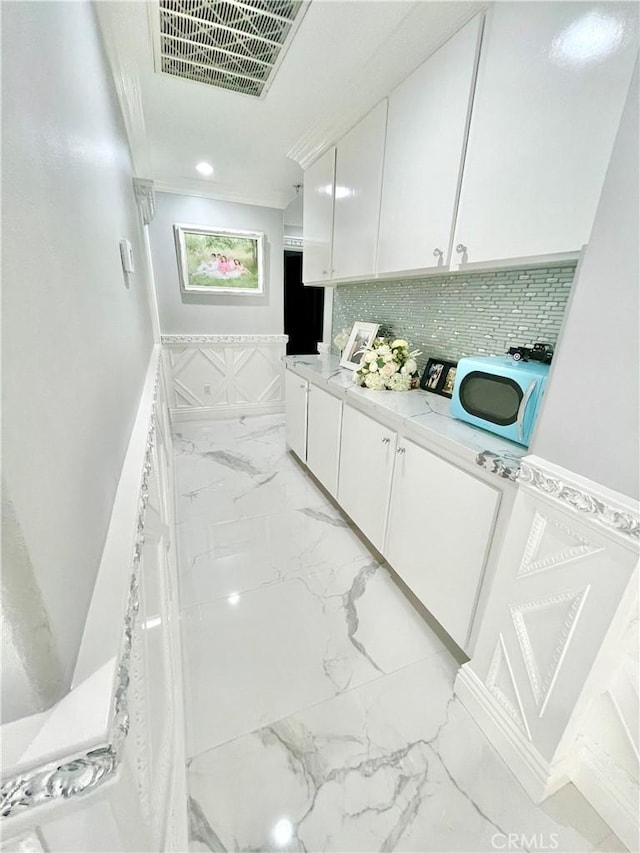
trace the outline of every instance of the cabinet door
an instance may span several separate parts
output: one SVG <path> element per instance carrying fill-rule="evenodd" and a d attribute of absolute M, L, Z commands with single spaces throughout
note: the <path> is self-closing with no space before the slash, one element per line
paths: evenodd
<path fill-rule="evenodd" d="M 308 398 L 307 462 L 309 468 L 317 478 L 335 498 L 337 494 L 338 471 L 342 415 L 342 402 L 327 392 L 310 384 Z"/>
<path fill-rule="evenodd" d="M 522 3 L 494 3 L 486 19 L 454 242 L 467 248 L 457 255 L 462 263 L 487 262 L 578 251 L 588 241 L 637 52 L 637 8 L 634 4 L 550 2 Z"/>
<path fill-rule="evenodd" d="M 397 437 L 396 433 L 349 406 L 345 406 L 343 415 L 338 498 L 342 507 L 378 550 L 382 551 L 388 509 L 390 488 Z"/>
<path fill-rule="evenodd" d="M 370 276 L 375 273 L 381 190 L 387 104 L 386 98 L 377 106 L 339 142 L 337 147 L 335 205 L 333 244 L 333 279 Z"/>
<path fill-rule="evenodd" d="M 456 199 L 459 185 L 482 21 L 481 14 L 469 22 L 390 95 L 384 167 L 378 258 L 378 273 L 420 269 L 448 264 Z"/>
<path fill-rule="evenodd" d="M 286 427 L 286 439 L 288 445 L 301 461 L 306 462 L 307 437 L 307 395 L 308 383 L 288 369 L 285 372 Z"/>
<path fill-rule="evenodd" d="M 334 146 L 304 172 L 303 221 L 303 237 L 304 241 L 303 264 L 303 283 L 327 281 L 330 277 L 331 261 L 331 245 L 333 225 L 335 162 L 336 150 Z"/>
<path fill-rule="evenodd" d="M 394 476 L 385 555 L 392 567 L 460 647 L 465 648 L 483 573 L 499 499 L 498 491 L 411 442 L 403 440 L 397 458 Z"/>

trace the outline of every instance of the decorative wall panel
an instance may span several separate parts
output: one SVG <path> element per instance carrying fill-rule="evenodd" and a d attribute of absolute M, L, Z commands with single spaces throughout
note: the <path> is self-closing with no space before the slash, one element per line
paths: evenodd
<path fill-rule="evenodd" d="M 516 576 L 521 577 L 552 568 L 595 552 L 600 549 L 592 543 L 579 537 L 568 528 L 556 522 L 548 523 L 548 519 L 536 511 L 522 560 Z"/>
<path fill-rule="evenodd" d="M 519 690 L 514 678 L 512 668 L 506 650 L 503 638 L 501 634 L 498 639 L 487 677 L 486 686 L 503 708 L 522 730 L 530 741 L 531 736 L 525 715 Z"/>
<path fill-rule="evenodd" d="M 578 754 L 570 775 L 573 782 L 610 825 L 630 850 L 640 850 L 639 778 L 640 754 L 639 737 L 640 723 L 639 676 L 640 671 L 637 591 L 630 601 L 625 629 L 609 667 L 609 677 L 604 688 L 592 702 L 575 744 Z"/>
<path fill-rule="evenodd" d="M 241 414 L 282 411 L 284 403 L 283 374 L 282 358 L 285 354 L 287 337 L 283 335 L 162 336 L 172 388 L 170 406 L 173 415 L 191 412 L 212 416 L 224 415 L 225 411 Z"/>
<path fill-rule="evenodd" d="M 518 642 L 534 698 L 542 716 L 581 611 L 590 587 L 577 591 L 568 590 L 545 598 L 511 606 L 510 610 Z"/>
<path fill-rule="evenodd" d="M 490 596 L 470 662 L 462 667 L 456 683 L 459 695 L 481 722 L 486 733 L 533 797 L 540 800 L 569 779 L 577 756 L 576 737 L 584 747 L 586 735 L 580 738 L 591 703 L 599 696 L 603 711 L 617 717 L 620 731 L 630 732 L 637 723 L 637 662 L 620 666 L 619 631 L 620 610 L 629 593 L 638 560 L 638 509 L 635 502 L 531 455 L 523 463 L 524 470 Z M 638 751 L 627 736 L 629 749 Z M 615 667 L 606 662 L 609 655 Z"/>

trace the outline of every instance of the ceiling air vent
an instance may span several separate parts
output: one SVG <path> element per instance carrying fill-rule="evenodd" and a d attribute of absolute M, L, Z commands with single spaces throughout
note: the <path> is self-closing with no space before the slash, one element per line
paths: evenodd
<path fill-rule="evenodd" d="M 285 51 L 303 17 L 301 13 L 309 4 L 303 0 L 158 0 L 159 36 L 156 40 L 156 68 L 161 72 L 257 97 L 265 94 Z"/>

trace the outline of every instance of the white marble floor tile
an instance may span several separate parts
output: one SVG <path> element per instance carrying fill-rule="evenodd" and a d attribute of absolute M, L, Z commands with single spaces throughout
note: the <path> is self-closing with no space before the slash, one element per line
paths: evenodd
<path fill-rule="evenodd" d="M 585 837 L 556 811 L 534 806 L 451 693 L 456 666 L 443 655 L 437 655 L 193 758 L 189 765 L 193 840 L 195 849 L 345 851 L 403 850 L 481 853 L 503 849 L 594 850 L 602 839 Z"/>
<path fill-rule="evenodd" d="M 180 591 L 182 608 L 208 602 L 323 568 L 331 568 L 361 559 L 371 559 L 370 551 L 337 509 L 327 502 L 296 509 L 215 523 L 204 518 L 184 522 L 178 529 L 178 544 L 180 555 Z"/>
<path fill-rule="evenodd" d="M 201 810 L 203 841 L 209 827 L 226 849 L 293 850 L 351 849 L 366 850 L 380 849 L 378 836 L 391 829 L 402 809 L 384 808 L 393 798 L 395 786 L 410 787 L 422 762 L 420 740 L 426 735 L 433 738 L 446 717 L 446 706 L 451 696 L 455 668 L 445 655 L 436 655 L 196 757 L 189 764 L 189 786 L 192 799 Z M 275 834 L 279 822 L 289 821 L 293 829 L 290 844 L 278 844 Z M 361 836 L 347 845 L 347 837 L 359 822 Z M 328 838 L 334 838 L 337 848 L 326 848 Z M 354 818 L 345 821 L 345 811 L 352 813 Z"/>
<path fill-rule="evenodd" d="M 275 470 L 265 465 L 264 470 L 256 469 L 257 473 L 246 471 L 235 471 L 221 462 L 195 455 L 185 458 L 181 464 L 177 485 L 178 499 L 178 511 L 181 522 L 204 518 L 218 522 L 275 513 L 309 505 L 324 504 L 331 507 L 330 502 L 318 488 L 311 477 L 290 457 L 276 463 Z M 225 458 L 225 462 L 241 463 L 249 457 L 243 456 L 239 461 L 238 454 L 229 454 Z"/>
<path fill-rule="evenodd" d="M 600 842 L 597 848 L 598 853 L 629 853 L 628 849 L 620 839 L 613 832 L 604 839 L 604 840 Z"/>
<path fill-rule="evenodd" d="M 443 652 L 444 648 L 389 578 L 387 570 L 370 557 L 330 569 L 320 571 L 183 611 L 183 648 L 186 685 L 187 748 L 190 756 L 243 734 L 422 658 Z"/>
<path fill-rule="evenodd" d="M 618 851 L 625 848 L 571 785 L 539 807 L 533 804 L 452 693 L 457 664 L 332 502 L 286 450 L 283 415 L 178 425 L 176 432 L 179 549 L 192 850 L 383 851 L 390 850 L 492 853 L 496 850 Z"/>

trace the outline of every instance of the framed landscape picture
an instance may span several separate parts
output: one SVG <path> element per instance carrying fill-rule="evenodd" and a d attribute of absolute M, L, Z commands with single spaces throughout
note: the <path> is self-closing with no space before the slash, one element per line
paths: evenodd
<path fill-rule="evenodd" d="M 264 233 L 258 232 L 175 224 L 174 231 L 181 290 L 185 293 L 229 294 L 238 295 L 259 295 L 264 293 Z"/>

